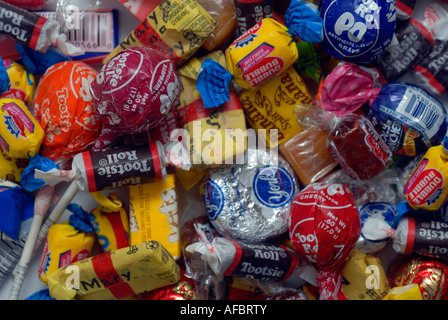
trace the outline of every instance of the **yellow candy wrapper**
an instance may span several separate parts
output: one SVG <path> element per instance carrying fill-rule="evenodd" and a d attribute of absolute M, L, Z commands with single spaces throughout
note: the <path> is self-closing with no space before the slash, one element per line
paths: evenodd
<path fill-rule="evenodd" d="M 404 194 L 410 206 L 415 209 L 433 210 L 437 210 L 446 202 L 448 194 L 448 154 L 443 145 L 440 145 L 429 148 L 407 181 L 404 188 Z"/>
<path fill-rule="evenodd" d="M 178 71 L 181 85 L 180 103 L 178 107 L 178 115 L 179 121 L 182 127 L 190 135 L 185 139 L 190 145 L 190 159 L 194 168 L 201 170 L 214 166 L 229 163 L 234 163 L 234 159 L 243 156 L 247 148 L 246 125 L 246 120 L 244 115 L 244 111 L 238 98 L 236 91 L 231 87 L 229 101 L 215 108 L 207 108 L 204 104 L 200 94 L 196 87 L 196 80 L 203 60 L 208 58 L 219 63 L 221 66 L 226 67 L 225 56 L 221 51 L 215 51 L 200 59 L 192 58 Z"/>
<path fill-rule="evenodd" d="M 210 14 L 195 0 L 177 0 L 167 1 L 157 0 L 152 2 L 151 6 L 152 10 L 145 20 L 139 25 L 106 57 L 105 63 L 121 51 L 127 48 L 135 46 L 147 46 L 156 49 L 161 52 L 173 61 L 176 66 L 180 66 L 190 58 L 202 45 L 214 30 L 217 26 L 216 22 Z"/>
<path fill-rule="evenodd" d="M 414 283 L 415 284 L 410 284 L 405 286 L 395 287 L 390 290 L 386 296 L 384 296 L 382 300 L 423 300 L 423 298 L 419 285 Z"/>
<path fill-rule="evenodd" d="M 12 60 L 8 59 L 4 59 L 3 61 L 9 77 L 10 79 L 10 83 L 7 89 L 3 93 L 0 98 L 17 99 L 22 101 L 29 105 L 32 101 L 35 89 L 35 80 L 33 75 L 26 70 L 24 66 Z"/>
<path fill-rule="evenodd" d="M 100 205 L 91 211 L 89 217 L 90 217 L 90 221 L 95 231 L 96 236 L 103 252 L 108 252 L 130 246 L 129 239 L 129 220 L 127 212 L 121 204 L 119 209 L 115 211 L 109 209 L 100 204 Z M 108 198 L 115 203 L 122 203 L 117 193 L 109 193 Z"/>
<path fill-rule="evenodd" d="M 168 250 L 176 261 L 180 258 L 181 252 L 179 238 L 179 221 L 178 202 L 176 184 L 176 174 L 168 174 L 164 181 L 131 186 L 129 189 L 130 201 L 130 244 L 135 245 L 152 239 L 158 241 Z"/>
<path fill-rule="evenodd" d="M 264 138 L 268 147 L 275 147 L 285 142 L 303 130 L 298 121 L 296 111 L 297 106 L 308 108 L 312 103 L 312 99 L 304 82 L 293 66 L 289 68 L 276 78 L 254 89 L 245 89 L 240 92 L 239 98 L 244 109 L 247 121 L 254 130 Z"/>
<path fill-rule="evenodd" d="M 43 129 L 28 109 L 23 101 L 16 99 L 0 99 L 0 145 L 9 157 L 19 159 L 32 157 L 38 153 L 45 134 Z"/>
<path fill-rule="evenodd" d="M 159 242 L 151 240 L 140 244 L 97 255 L 61 268 L 47 276 L 50 296 L 58 300 L 117 300 L 131 297 L 143 292 L 152 290 L 178 282 L 180 278 L 180 268 L 171 255 Z"/>
<path fill-rule="evenodd" d="M 78 231 L 67 221 L 54 225 L 49 229 L 40 264 L 39 269 L 39 277 L 42 282 L 47 283 L 47 275 L 57 270 L 62 267 L 69 265 L 74 262 L 83 260 L 90 257 L 95 243 L 95 236 L 91 233 Z"/>
<path fill-rule="evenodd" d="M 2 148 L 0 148 L 0 179 L 4 179 L 18 183 L 20 183 L 21 175 L 23 171 L 29 163 L 29 159 L 15 159 L 8 156 Z"/>
<path fill-rule="evenodd" d="M 229 72 L 234 76 L 234 82 L 243 88 L 254 88 L 270 80 L 290 67 L 298 58 L 298 50 L 293 38 L 284 25 L 273 19 L 269 18 L 265 18 L 255 25 L 244 34 L 235 40 L 226 50 L 226 55 Z"/>
<path fill-rule="evenodd" d="M 352 252 L 350 257 L 345 265 L 343 273 L 343 291 L 349 300 L 379 300 L 386 295 L 390 288 L 388 279 L 380 260 L 376 257 L 362 253 L 361 251 L 355 248 Z"/>

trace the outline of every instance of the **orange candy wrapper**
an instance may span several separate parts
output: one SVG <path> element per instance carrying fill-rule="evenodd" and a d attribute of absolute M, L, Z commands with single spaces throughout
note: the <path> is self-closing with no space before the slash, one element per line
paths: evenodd
<path fill-rule="evenodd" d="M 54 65 L 48 69 L 42 77 L 37 87 L 34 102 L 34 113 L 45 132 L 45 137 L 42 143 L 41 155 L 53 160 L 70 158 L 74 155 L 83 151 L 94 143 L 99 134 L 101 127 L 100 119 L 95 113 L 93 102 L 89 89 L 91 82 L 96 78 L 97 73 L 93 68 L 82 62 L 66 61 Z"/>

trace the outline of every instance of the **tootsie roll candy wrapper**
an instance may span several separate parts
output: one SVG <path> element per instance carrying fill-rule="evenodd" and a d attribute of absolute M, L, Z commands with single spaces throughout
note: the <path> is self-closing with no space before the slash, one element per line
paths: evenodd
<path fill-rule="evenodd" d="M 7 3 L 0 1 L 0 21 L 2 26 L 0 32 L 1 33 L 11 37 L 18 42 L 28 46 L 32 49 L 45 53 L 50 46 L 55 46 L 61 49 L 62 52 L 67 55 L 79 55 L 85 52 L 84 50 L 67 42 L 66 35 L 61 33 L 61 27 L 59 23 L 53 20 L 49 20 L 44 17 L 39 16 L 34 13 Z"/>
<path fill-rule="evenodd" d="M 287 231 L 288 225 L 288 216 L 292 200 L 299 190 L 299 186 L 293 170 L 283 158 L 265 150 L 259 149 L 251 149 L 246 153 L 245 164 L 241 165 L 224 166 L 210 171 L 209 177 L 203 185 L 202 194 L 207 213 L 212 224 L 220 234 L 236 239 L 255 242 L 262 241 L 276 237 Z"/>
<path fill-rule="evenodd" d="M 47 276 L 50 295 L 57 300 L 99 300 L 122 299 L 178 282 L 180 278 L 180 268 L 167 250 L 158 241 L 148 241 L 143 243 L 94 256 L 74 263 L 59 269 Z M 74 282 L 74 272 L 78 275 L 79 283 Z"/>
<path fill-rule="evenodd" d="M 76 155 L 73 159 L 72 170 L 66 170 L 52 169 L 46 172 L 42 171 L 36 169 L 35 177 L 41 179 L 50 185 L 63 181 L 69 182 L 75 181 L 81 191 L 90 192 L 105 190 L 116 189 L 133 185 L 165 180 L 167 176 L 166 166 L 171 165 L 189 170 L 189 155 L 180 142 L 176 141 L 164 146 L 159 142 L 153 142 L 143 145 L 114 147 L 107 149 L 96 151 L 87 151 Z"/>

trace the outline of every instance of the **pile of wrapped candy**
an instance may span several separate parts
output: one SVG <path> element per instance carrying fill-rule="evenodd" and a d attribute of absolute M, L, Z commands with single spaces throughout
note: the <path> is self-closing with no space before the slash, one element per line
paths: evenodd
<path fill-rule="evenodd" d="M 0 0 L 0 34 L 13 45 L 3 45 L 0 73 L 0 196 L 5 210 L 1 212 L 0 282 L 13 277 L 10 299 L 18 299 L 32 259 L 40 259 L 37 277 L 47 287 L 26 299 L 86 300 L 115 299 L 171 300 L 448 300 L 448 220 L 446 213 L 448 194 L 448 116 L 445 104 L 448 81 L 448 1 L 399 0 L 310 0 L 190 0 L 120 1 L 139 22 L 123 40 L 116 37 L 116 11 L 76 6 L 77 1 L 49 0 Z M 73 201 L 80 192 L 90 196 L 95 208 Z M 79 40 L 97 29 L 95 45 Z"/>

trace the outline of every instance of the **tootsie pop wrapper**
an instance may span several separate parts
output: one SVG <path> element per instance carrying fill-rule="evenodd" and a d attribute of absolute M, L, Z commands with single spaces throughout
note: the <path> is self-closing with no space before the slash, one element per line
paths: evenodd
<path fill-rule="evenodd" d="M 399 223 L 394 236 L 393 247 L 396 252 L 404 254 L 417 253 L 417 254 L 433 258 L 445 259 L 448 258 L 448 246 L 446 242 L 448 234 L 448 224 L 444 222 L 411 217 L 403 217 Z"/>
<path fill-rule="evenodd" d="M 390 284 L 392 288 L 395 287 L 406 286 L 412 284 L 418 284 L 423 300 L 448 300 L 448 285 L 447 281 L 448 271 L 448 266 L 445 262 L 437 259 L 419 256 L 409 256 L 403 261 L 391 265 L 388 275 Z"/>
<path fill-rule="evenodd" d="M 152 48 L 174 62 L 176 66 L 179 66 L 188 60 L 202 45 L 216 27 L 216 22 L 200 4 L 195 0 L 188 0 L 184 1 L 176 0 L 168 2 L 159 0 L 160 1 L 152 1 L 151 11 L 146 18 L 106 57 L 105 62 L 111 59 L 123 50 L 135 46 Z"/>
<path fill-rule="evenodd" d="M 97 72 L 90 66 L 82 62 L 70 61 L 56 63 L 46 71 L 40 80 L 37 87 L 33 103 L 34 115 L 46 133 L 42 143 L 41 152 L 42 156 L 47 157 L 55 161 L 71 159 L 74 155 L 90 148 L 98 137 L 101 127 L 101 122 L 95 111 L 94 102 L 89 91 L 90 85 L 97 76 Z"/>
<path fill-rule="evenodd" d="M 161 122 L 177 104 L 180 92 L 180 86 L 176 68 L 172 61 L 155 49 L 144 47 L 134 47 L 121 51 L 104 65 L 95 80 L 91 83 L 90 92 L 97 106 L 95 111 L 101 120 L 102 126 L 101 132 L 95 143 L 94 149 L 98 150 L 111 146 L 123 135 L 145 132 L 158 126 Z"/>
<path fill-rule="evenodd" d="M 218 63 L 205 59 L 201 67 L 196 85 L 202 97 L 205 107 L 210 108 L 218 106 L 229 100 L 229 86 L 232 80 L 238 85 L 245 89 L 254 88 L 277 76 L 296 62 L 298 58 L 298 51 L 295 41 L 295 35 L 306 41 L 321 42 L 321 19 L 318 15 L 317 7 L 309 2 L 301 1 L 294 1 L 289 8 L 290 12 L 287 20 L 286 26 L 271 18 L 265 18 L 252 27 L 234 41 L 225 51 L 228 71 Z"/>
<path fill-rule="evenodd" d="M 323 20 L 323 37 L 322 47 L 330 56 L 340 60 L 349 61 L 358 64 L 368 64 L 376 60 L 386 52 L 386 50 L 392 42 L 395 30 L 396 12 L 395 1 L 385 0 L 356 1 L 334 0 L 321 0 L 319 6 L 320 14 Z"/>
<path fill-rule="evenodd" d="M 186 247 L 187 252 L 193 253 L 196 252 L 200 253 L 203 260 L 207 261 L 212 269 L 217 275 L 236 276 L 247 278 L 279 282 L 286 281 L 293 273 L 298 265 L 298 258 L 293 251 L 282 245 L 276 244 L 260 243 L 238 242 L 230 238 L 216 237 L 211 243 L 197 242 Z"/>
<path fill-rule="evenodd" d="M 249 149 L 246 154 L 244 165 L 223 166 L 209 171 L 209 177 L 201 188 L 205 208 L 211 222 L 218 232 L 224 236 L 245 241 L 256 242 L 274 238 L 287 231 L 288 225 L 288 216 L 292 200 L 299 190 L 299 186 L 293 170 L 283 158 L 270 150 L 256 149 Z"/>
<path fill-rule="evenodd" d="M 182 143 L 175 141 L 164 146 L 158 141 L 143 145 L 113 147 L 108 149 L 93 151 L 87 151 L 73 156 L 72 170 L 64 170 L 52 169 L 46 172 L 36 169 L 35 176 L 38 179 L 43 179 L 47 184 L 52 185 L 56 184 L 62 181 L 74 181 L 78 185 L 79 189 L 85 192 L 93 192 L 121 188 L 127 186 L 164 180 L 167 175 L 166 166 L 171 165 L 188 170 L 189 166 L 189 156 L 187 151 L 183 148 Z"/>
<path fill-rule="evenodd" d="M 39 16 L 34 13 L 13 5 L 4 2 L 0 2 L 0 20 L 3 26 L 0 32 L 11 37 L 18 42 L 24 44 L 37 51 L 44 52 L 52 45 L 60 48 L 63 53 L 67 55 L 72 56 L 83 54 L 84 50 L 67 42 L 66 35 L 61 33 L 61 27 L 59 23 L 53 20 L 49 20 L 44 17 Z"/>
<path fill-rule="evenodd" d="M 298 254 L 304 257 L 316 266 L 317 272 L 316 276 L 319 294 L 319 298 L 323 300 L 347 300 L 346 296 L 342 290 L 343 272 L 343 267 L 355 246 L 361 232 L 361 227 L 358 210 L 356 206 L 354 196 L 346 186 L 336 183 L 314 183 L 309 185 L 295 197 L 290 211 L 289 230 L 292 245 Z"/>
<path fill-rule="evenodd" d="M 151 240 L 143 243 L 94 256 L 74 263 L 65 267 L 61 268 L 47 276 L 50 295 L 57 300 L 99 300 L 122 299 L 178 282 L 180 278 L 180 268 L 167 250 L 159 242 Z M 72 276 L 74 267 L 79 273 L 79 283 L 74 283 L 68 278 Z"/>

